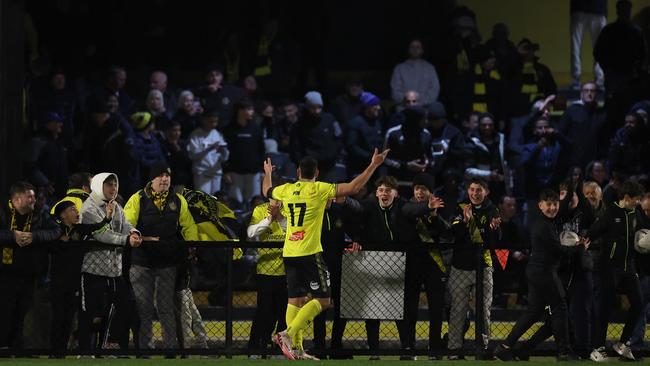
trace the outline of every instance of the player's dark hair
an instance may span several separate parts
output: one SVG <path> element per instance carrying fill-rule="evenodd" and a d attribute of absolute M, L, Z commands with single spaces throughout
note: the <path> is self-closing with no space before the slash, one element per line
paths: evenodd
<path fill-rule="evenodd" d="M 302 158 L 299 164 L 300 174 L 300 178 L 305 179 L 311 179 L 315 178 L 316 172 L 318 167 L 318 163 L 316 159 L 310 156 Z"/>

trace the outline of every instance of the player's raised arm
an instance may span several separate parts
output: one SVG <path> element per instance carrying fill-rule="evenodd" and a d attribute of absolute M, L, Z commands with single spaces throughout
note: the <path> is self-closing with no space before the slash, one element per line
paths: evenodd
<path fill-rule="evenodd" d="M 271 198 L 267 196 L 268 192 L 268 191 L 272 186 L 272 173 L 274 168 L 273 166 L 270 158 L 267 158 L 264 162 L 264 176 L 262 184 L 262 193 L 264 197 Z"/>
<path fill-rule="evenodd" d="M 337 196 L 347 196 L 358 193 L 361 189 L 368 181 L 378 167 L 382 165 L 390 149 L 387 149 L 380 153 L 375 149 L 370 163 L 366 169 L 363 172 L 348 183 L 342 183 L 337 185 Z"/>

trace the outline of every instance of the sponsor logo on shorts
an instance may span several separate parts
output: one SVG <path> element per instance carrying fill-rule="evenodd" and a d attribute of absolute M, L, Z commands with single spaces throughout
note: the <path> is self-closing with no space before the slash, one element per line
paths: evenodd
<path fill-rule="evenodd" d="M 318 282 L 314 281 L 310 281 L 310 287 L 312 290 L 316 290 L 319 289 L 320 286 L 319 286 Z"/>
<path fill-rule="evenodd" d="M 330 275 L 329 271 L 326 271 L 326 283 L 329 288 L 330 285 Z"/>
<path fill-rule="evenodd" d="M 298 231 L 298 232 L 291 233 L 293 234 L 289 237 L 289 241 L 298 241 L 303 240 L 305 235 L 305 231 Z"/>

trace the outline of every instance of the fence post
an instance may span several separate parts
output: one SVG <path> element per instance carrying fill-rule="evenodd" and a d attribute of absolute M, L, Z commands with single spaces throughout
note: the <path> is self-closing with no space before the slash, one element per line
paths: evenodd
<path fill-rule="evenodd" d="M 475 291 L 475 336 L 476 356 L 478 357 L 485 352 L 485 348 L 483 336 L 485 332 L 484 326 L 485 322 L 484 303 L 484 272 L 485 264 L 483 258 L 483 246 L 477 246 L 477 251 L 476 255 L 477 259 L 476 280 Z"/>
<path fill-rule="evenodd" d="M 232 358 L 233 332 L 233 324 L 232 320 L 233 316 L 233 288 L 232 284 L 233 280 L 233 258 L 233 243 L 229 242 L 226 249 L 227 264 L 226 269 L 226 299 L 225 318 L 226 316 L 225 325 L 225 340 L 226 358 Z"/>

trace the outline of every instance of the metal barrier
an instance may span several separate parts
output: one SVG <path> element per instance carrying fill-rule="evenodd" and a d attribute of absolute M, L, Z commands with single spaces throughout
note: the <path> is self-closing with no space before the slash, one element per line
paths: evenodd
<path fill-rule="evenodd" d="M 49 273 L 28 279 L 26 283 L 33 286 L 33 304 L 25 317 L 23 345 L 0 349 L 0 355 L 135 355 L 143 357 L 154 354 L 174 355 L 253 355 L 259 357 L 280 354 L 270 340 L 270 335 L 285 326 L 283 308 L 286 304 L 286 288 L 281 274 L 276 277 L 256 274 L 256 258 L 278 255 L 282 243 L 225 241 L 221 242 L 180 242 L 177 247 L 160 248 L 149 242 L 150 249 L 171 253 L 182 259 L 172 264 L 163 262 L 152 269 L 130 261 L 129 249 L 90 242 L 54 244 L 40 248 L 49 253 Z M 461 315 L 460 324 L 449 324 L 449 314 L 455 311 L 450 299 L 451 284 L 458 280 L 452 269 L 440 277 L 441 289 L 428 291 L 432 298 L 425 300 L 427 289 L 426 279 L 417 281 L 415 307 L 409 306 L 408 284 L 414 273 L 408 248 L 382 248 L 346 254 L 341 248 L 323 253 L 330 270 L 335 306 L 314 320 L 314 326 L 304 335 L 306 348 L 321 356 L 344 357 L 355 355 L 432 355 L 431 328 L 434 336 L 440 326 L 440 349 L 435 350 L 436 355 L 447 354 L 445 342 L 451 326 L 461 327 L 462 354 L 479 354 L 485 351 L 486 341 L 490 340 L 490 348 L 506 337 L 525 305 L 524 263 L 509 267 L 503 264 L 503 252 L 493 251 L 494 286 L 473 286 L 492 280 L 492 269 L 473 272 L 462 285 L 472 290 L 470 311 Z M 621 317 L 617 315 L 609 328 L 608 339 L 613 340 L 619 336 L 622 328 Z M 536 355 L 553 354 L 553 345 L 547 342 L 535 350 Z M 60 268 L 60 263 L 74 262 L 75 255 L 82 272 L 74 276 L 75 268 Z M 442 313 L 428 311 L 434 300 L 440 301 Z M 440 325 L 428 322 L 440 314 Z M 448 263 L 448 249 L 443 251 L 443 260 Z M 477 250 L 477 260 L 483 264 L 482 253 Z M 0 271 L 3 281 L 12 275 Z M 537 328 L 533 328 L 524 336 L 528 339 Z M 626 301 L 619 301 L 620 309 L 625 309 Z M 485 300 L 491 303 L 484 310 Z"/>

